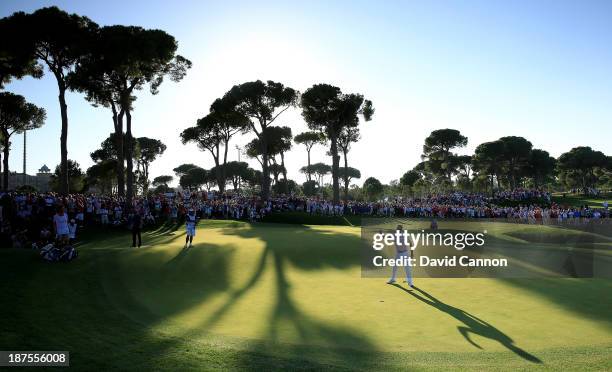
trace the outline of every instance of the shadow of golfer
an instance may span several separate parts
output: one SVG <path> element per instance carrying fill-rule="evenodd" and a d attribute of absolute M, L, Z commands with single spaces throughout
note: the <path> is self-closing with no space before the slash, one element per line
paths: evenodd
<path fill-rule="evenodd" d="M 413 287 L 414 291 L 409 290 L 397 284 L 392 284 L 397 287 L 419 300 L 453 317 L 464 324 L 464 326 L 457 326 L 458 330 L 461 334 L 469 343 L 480 349 L 483 348 L 470 338 L 470 334 L 476 334 L 496 341 L 525 360 L 535 363 L 543 363 L 540 359 L 526 351 L 515 345 L 513 340 L 506 334 L 487 322 L 461 309 L 454 307 L 443 302 L 421 289 Z"/>
<path fill-rule="evenodd" d="M 185 245 L 178 254 L 168 261 L 165 265 L 173 265 L 178 263 L 184 259 L 185 258 L 186 258 L 189 252 L 192 247 Z"/>

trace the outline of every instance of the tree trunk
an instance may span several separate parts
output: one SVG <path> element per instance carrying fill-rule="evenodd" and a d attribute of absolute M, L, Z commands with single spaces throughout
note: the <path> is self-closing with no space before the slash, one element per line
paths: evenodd
<path fill-rule="evenodd" d="M 229 143 L 229 141 L 225 141 L 224 146 L 224 151 L 223 166 L 221 170 L 221 180 L 223 185 L 223 189 L 221 192 L 225 192 L 226 178 L 226 168 Z"/>
<path fill-rule="evenodd" d="M 65 99 L 65 94 L 66 88 L 64 83 L 58 78 L 59 94 L 58 98 L 59 98 L 61 117 L 61 133 L 60 142 L 61 152 L 60 173 L 60 177 L 59 181 L 60 185 L 60 192 L 63 196 L 69 193 L 68 156 L 67 145 L 68 128 L 67 105 Z"/>
<path fill-rule="evenodd" d="M 227 153 L 229 141 L 223 141 L 223 164 L 220 168 L 220 160 L 217 160 L 217 184 L 219 187 L 219 192 L 224 194 L 225 190 L 225 184 L 227 180 L 225 177 L 226 171 L 225 166 L 227 163 Z M 217 158 L 219 155 L 219 148 L 217 148 Z"/>
<path fill-rule="evenodd" d="M 262 169 L 261 192 L 261 198 L 265 201 L 269 200 L 270 190 L 269 165 L 269 160 L 268 156 L 267 151 L 262 154 Z"/>
<path fill-rule="evenodd" d="M 215 168 L 215 174 L 216 182 L 220 192 L 224 192 L 224 186 L 221 179 L 222 179 L 222 170 L 220 166 L 220 154 L 219 145 L 217 144 L 214 151 L 211 149 L 210 151 L 213 157 L 215 165 L 214 170 Z"/>
<path fill-rule="evenodd" d="M 347 172 L 348 174 L 348 166 L 347 155 L 347 151 L 343 150 L 344 162 L 345 174 L 344 181 L 344 185 L 345 201 L 348 201 L 348 195 L 349 185 L 350 181 Z"/>
<path fill-rule="evenodd" d="M 281 159 L 281 168 L 283 176 L 283 180 L 285 181 L 285 188 L 284 192 L 286 193 L 288 190 L 286 189 L 287 185 L 287 172 L 285 167 L 284 158 L 284 152 L 282 152 L 280 153 Z"/>
<path fill-rule="evenodd" d="M 274 184 L 278 183 L 278 176 L 279 174 L 278 169 L 278 165 L 276 160 L 275 155 L 271 157 L 269 161 L 271 164 L 275 166 L 271 171 L 270 169 L 270 171 L 272 175 L 272 180 L 275 182 L 271 182 L 271 186 Z"/>
<path fill-rule="evenodd" d="M 444 175 L 448 180 L 450 183 L 451 179 L 451 170 L 448 165 L 449 165 L 448 161 L 450 153 L 450 148 L 443 148 L 442 150 L 444 155 L 443 156 L 443 163 L 446 164 L 447 167 L 445 171 L 444 170 Z"/>
<path fill-rule="evenodd" d="M 7 192 L 9 185 L 9 153 L 10 149 L 9 148 L 10 144 L 8 135 L 4 134 L 3 163 L 3 190 Z"/>
<path fill-rule="evenodd" d="M 311 163 L 311 149 L 307 149 L 307 169 L 307 180 L 310 181 L 312 180 L 310 169 Z"/>
<path fill-rule="evenodd" d="M 219 189 L 219 192 L 222 193 L 225 191 L 225 187 L 223 179 L 223 172 L 222 167 L 219 166 L 219 162 L 217 161 L 216 160 L 216 164 L 215 174 L 216 172 L 217 185 Z"/>
<path fill-rule="evenodd" d="M 25 186 L 27 183 L 26 163 L 27 159 L 27 144 L 26 139 L 27 141 L 26 133 L 27 135 L 27 131 L 26 129 L 23 133 L 23 185 Z"/>
<path fill-rule="evenodd" d="M 338 154 L 337 137 L 335 134 L 330 138 L 331 142 L 332 166 L 332 173 L 333 195 L 333 203 L 338 204 L 340 199 L 339 190 L 339 160 L 340 156 Z"/>
<path fill-rule="evenodd" d="M 137 160 L 136 163 L 135 182 L 137 184 L 136 191 L 137 193 L 139 184 L 142 180 L 141 164 L 140 160 Z M 141 178 L 138 178 L 139 177 Z"/>
<path fill-rule="evenodd" d="M 131 129 L 131 114 L 130 110 L 126 110 L 126 142 L 127 140 L 126 149 L 126 154 L 125 154 L 127 165 L 126 169 L 127 173 L 126 182 L 126 197 L 129 204 L 131 202 L 134 195 L 134 191 L 133 189 L 134 185 L 133 178 L 134 180 L 133 171 L 133 141 Z"/>
<path fill-rule="evenodd" d="M 148 194 L 149 178 L 149 167 L 148 163 L 144 163 L 143 166 L 143 174 L 144 178 L 143 183 L 143 193 L 146 197 L 147 192 Z"/>
<path fill-rule="evenodd" d="M 115 136 L 117 155 L 117 166 L 116 170 L 117 176 L 117 193 L 119 197 L 125 197 L 125 176 L 124 163 L 123 122 L 123 118 L 126 112 L 122 109 L 118 115 L 113 104 L 113 117 L 115 124 Z"/>

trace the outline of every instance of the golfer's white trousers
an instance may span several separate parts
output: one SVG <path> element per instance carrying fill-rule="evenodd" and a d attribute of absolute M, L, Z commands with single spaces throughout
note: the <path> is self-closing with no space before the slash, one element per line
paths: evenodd
<path fill-rule="evenodd" d="M 412 274 L 411 266 L 407 265 L 404 268 L 406 277 L 406 281 L 409 285 L 413 285 Z M 397 252 L 395 257 L 397 263 L 397 259 L 403 259 L 404 257 L 408 257 L 408 252 Z M 391 281 L 395 281 L 397 273 L 398 267 L 399 266 L 393 266 L 392 269 L 392 274 L 390 279 Z"/>

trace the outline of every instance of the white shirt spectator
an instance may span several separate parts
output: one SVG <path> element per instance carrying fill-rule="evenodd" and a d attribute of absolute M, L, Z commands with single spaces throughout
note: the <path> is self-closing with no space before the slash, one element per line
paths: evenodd
<path fill-rule="evenodd" d="M 72 239 L 76 239 L 76 235 L 77 225 L 76 223 L 70 223 L 68 227 L 69 229 L 69 238 Z"/>
<path fill-rule="evenodd" d="M 53 219 L 54 221 L 54 225 L 56 228 L 56 234 L 59 235 L 67 235 L 69 234 L 68 223 L 68 217 L 66 213 L 62 215 L 56 214 Z"/>

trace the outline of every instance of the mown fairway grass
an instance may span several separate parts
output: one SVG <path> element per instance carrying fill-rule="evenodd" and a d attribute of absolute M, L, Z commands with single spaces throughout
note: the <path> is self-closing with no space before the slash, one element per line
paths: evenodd
<path fill-rule="evenodd" d="M 418 290 L 410 291 L 385 284 L 383 279 L 360 279 L 359 228 L 349 227 L 254 224 L 224 221 L 201 221 L 193 249 L 184 249 L 184 231 L 164 227 L 144 235 L 145 247 L 130 249 L 128 232 L 89 232 L 80 247 L 80 256 L 75 262 L 52 264 L 42 262 L 29 250 L 0 249 L 1 304 L 0 321 L 0 350 L 70 350 L 72 367 L 80 370 L 137 369 L 141 370 L 280 369 L 318 369 L 435 370 L 452 368 L 465 370 L 580 369 L 612 370 L 612 281 L 600 279 L 499 280 L 491 279 L 417 279 Z"/>
<path fill-rule="evenodd" d="M 608 203 L 612 208 L 612 194 L 610 193 L 605 194 L 598 197 L 587 196 L 579 194 L 568 194 L 564 197 L 562 193 L 558 193 L 552 195 L 552 201 L 562 206 L 579 207 L 586 205 L 592 208 L 602 208 L 604 201 L 608 201 Z"/>

